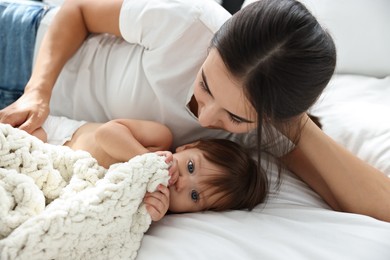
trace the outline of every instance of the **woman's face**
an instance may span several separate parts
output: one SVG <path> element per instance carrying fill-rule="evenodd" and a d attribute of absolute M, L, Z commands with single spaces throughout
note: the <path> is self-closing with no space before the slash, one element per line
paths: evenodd
<path fill-rule="evenodd" d="M 254 129 L 257 125 L 257 115 L 255 110 L 245 96 L 243 89 L 239 82 L 230 75 L 217 50 L 211 49 L 210 53 L 201 68 L 196 78 L 193 97 L 195 105 L 192 109 L 202 127 L 223 129 L 233 133 L 243 133 Z"/>

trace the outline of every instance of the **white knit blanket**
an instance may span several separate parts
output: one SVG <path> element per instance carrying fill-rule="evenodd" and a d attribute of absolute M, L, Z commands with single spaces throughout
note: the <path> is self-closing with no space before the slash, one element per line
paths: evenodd
<path fill-rule="evenodd" d="M 0 259 L 29 259 L 135 259 L 144 234 L 151 224 L 151 219 L 142 201 L 146 191 L 153 192 L 160 183 L 167 185 L 168 179 L 167 165 L 162 157 L 152 153 L 136 157 L 127 162 L 113 165 L 107 170 L 97 164 L 96 160 L 88 153 L 80 151 L 74 151 L 67 147 L 46 144 L 23 131 L 4 124 L 0 125 Z"/>

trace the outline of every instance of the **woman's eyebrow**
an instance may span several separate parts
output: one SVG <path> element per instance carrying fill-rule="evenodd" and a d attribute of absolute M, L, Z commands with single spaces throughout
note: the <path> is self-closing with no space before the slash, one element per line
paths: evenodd
<path fill-rule="evenodd" d="M 202 79 L 206 88 L 208 93 L 213 97 L 214 97 L 210 90 L 205 73 L 204 72 L 203 68 L 202 67 L 201 73 Z M 225 110 L 230 116 L 238 119 L 243 122 L 248 123 L 254 123 L 254 121 L 244 118 L 234 114 L 229 111 L 225 109 Z"/>
<path fill-rule="evenodd" d="M 205 76 L 203 68 L 202 69 L 201 73 L 202 79 L 203 81 L 208 93 L 213 97 L 214 97 L 210 90 L 210 88 L 209 88 L 206 76 Z"/>

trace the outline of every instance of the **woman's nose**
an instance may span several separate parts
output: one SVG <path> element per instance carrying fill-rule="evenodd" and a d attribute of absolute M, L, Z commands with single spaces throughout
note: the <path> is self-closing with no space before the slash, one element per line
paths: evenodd
<path fill-rule="evenodd" d="M 220 120 L 219 116 L 218 111 L 214 105 L 207 105 L 202 108 L 198 116 L 198 120 L 202 127 L 215 128 L 220 128 L 221 126 Z"/>

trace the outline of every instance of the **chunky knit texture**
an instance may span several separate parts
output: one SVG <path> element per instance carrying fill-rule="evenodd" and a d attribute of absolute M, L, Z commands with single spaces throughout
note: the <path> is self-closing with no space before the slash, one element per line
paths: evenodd
<path fill-rule="evenodd" d="M 0 259 L 134 259 L 140 246 L 141 240 L 151 223 L 151 219 L 142 201 L 146 191 L 153 192 L 159 184 L 168 185 L 168 165 L 164 162 L 164 158 L 153 153 L 135 157 L 128 162 L 113 165 L 107 170 L 97 164 L 96 160 L 88 153 L 80 151 L 74 151 L 67 147 L 46 144 L 23 131 L 4 124 L 0 125 Z"/>

